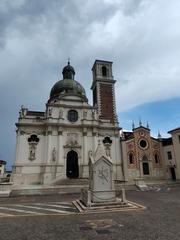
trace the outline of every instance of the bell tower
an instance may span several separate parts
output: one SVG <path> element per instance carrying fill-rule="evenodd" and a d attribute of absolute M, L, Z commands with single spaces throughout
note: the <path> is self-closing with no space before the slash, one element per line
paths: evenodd
<path fill-rule="evenodd" d="M 116 122 L 116 115 L 115 96 L 114 85 L 116 81 L 114 79 L 112 73 L 112 62 L 108 61 L 99 60 L 95 60 L 93 67 L 92 66 L 93 80 L 92 86 L 91 88 L 93 92 L 93 106 L 97 106 L 98 110 L 99 117 L 102 119 L 110 120 L 112 122 Z"/>

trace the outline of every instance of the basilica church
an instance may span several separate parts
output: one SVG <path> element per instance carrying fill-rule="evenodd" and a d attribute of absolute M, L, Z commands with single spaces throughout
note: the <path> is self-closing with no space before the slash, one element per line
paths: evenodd
<path fill-rule="evenodd" d="M 112 162 L 113 170 L 113 179 L 117 182 L 132 182 L 139 178 L 146 179 L 150 178 L 159 179 L 180 179 L 180 160 L 172 156 L 175 156 L 172 138 L 167 139 L 163 139 L 160 135 L 156 138 L 151 137 L 149 125 L 144 127 L 141 123 L 137 127 L 133 126 L 132 131 L 128 132 L 123 132 L 119 125 L 116 112 L 115 89 L 115 85 L 116 81 L 113 76 L 112 67 L 112 62 L 101 60 L 95 60 L 92 70 L 92 83 L 91 88 L 93 101 L 93 105 L 89 105 L 85 90 L 81 84 L 75 80 L 75 70 L 69 63 L 62 69 L 62 80 L 57 81 L 50 91 L 49 99 L 47 101 L 45 111 L 32 111 L 22 106 L 19 113 L 19 118 L 16 124 L 17 130 L 16 153 L 15 161 L 13 166 L 12 179 L 13 184 L 17 186 L 22 185 L 47 185 L 60 184 L 62 180 L 79 178 L 84 179 L 89 179 L 89 160 L 91 156 L 95 155 L 99 145 L 103 148 L 107 158 Z M 180 140 L 180 129 L 174 132 L 176 132 Z M 166 157 L 171 153 L 172 159 Z"/>
<path fill-rule="evenodd" d="M 91 87 L 93 99 L 93 106 L 89 104 L 86 95 L 85 90 L 81 84 L 75 80 L 75 71 L 69 61 L 62 71 L 62 80 L 57 81 L 51 89 L 49 98 L 47 101 L 45 112 L 31 111 L 23 107 L 20 110 L 17 126 L 17 134 L 16 157 L 13 169 L 12 181 L 17 185 L 26 184 L 54 184 L 62 179 L 71 178 L 89 178 L 89 169 L 88 165 L 89 159 L 89 155 L 94 154 L 99 144 L 103 145 L 107 156 L 111 159 L 113 166 L 114 179 L 119 180 L 124 180 L 122 156 L 119 138 L 119 126 L 116 112 L 115 99 L 115 82 L 112 71 L 112 62 L 108 61 L 96 60 L 92 68 L 92 83 Z"/>

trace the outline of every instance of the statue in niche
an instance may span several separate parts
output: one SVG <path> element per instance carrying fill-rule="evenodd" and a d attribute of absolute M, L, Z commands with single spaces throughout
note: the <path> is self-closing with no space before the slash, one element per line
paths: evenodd
<path fill-rule="evenodd" d="M 111 145 L 110 144 L 106 144 L 105 147 L 106 156 L 109 157 L 111 157 Z"/>
<path fill-rule="evenodd" d="M 63 110 L 61 108 L 59 111 L 59 118 L 63 118 Z"/>
<path fill-rule="evenodd" d="M 52 151 L 52 161 L 55 162 L 56 160 L 56 151 L 55 146 Z"/>
<path fill-rule="evenodd" d="M 93 109 L 95 110 L 92 110 L 92 117 L 94 120 L 97 119 L 97 110 Z"/>
<path fill-rule="evenodd" d="M 83 113 L 83 118 L 86 119 L 87 117 L 87 110 L 84 110 Z"/>
<path fill-rule="evenodd" d="M 35 156 L 36 150 L 36 144 L 30 144 L 29 147 L 29 159 L 31 160 L 33 160 L 37 157 Z"/>
<path fill-rule="evenodd" d="M 110 137 L 108 136 L 107 136 L 103 139 L 103 143 L 105 147 L 105 150 L 106 156 L 111 158 L 111 149 L 112 141 Z"/>
<path fill-rule="evenodd" d="M 89 159 L 92 159 L 93 155 L 93 154 L 92 150 L 89 150 L 88 155 L 89 155 Z"/>
<path fill-rule="evenodd" d="M 95 119 L 95 110 L 93 110 L 92 113 L 92 118 Z"/>
<path fill-rule="evenodd" d="M 51 117 L 52 115 L 52 108 L 49 108 L 48 111 L 48 116 Z"/>

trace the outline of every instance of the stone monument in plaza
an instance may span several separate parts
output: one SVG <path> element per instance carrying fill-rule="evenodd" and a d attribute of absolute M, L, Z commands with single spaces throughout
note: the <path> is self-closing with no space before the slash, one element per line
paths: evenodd
<path fill-rule="evenodd" d="M 89 153 L 89 189 L 87 190 L 82 190 L 82 200 L 85 205 L 91 205 L 91 203 L 104 202 L 111 202 L 116 200 L 116 196 L 115 191 L 113 179 L 113 165 L 110 159 L 111 158 L 106 155 L 103 145 L 99 142 L 97 149 L 94 155 L 94 157 L 91 151 Z"/>
<path fill-rule="evenodd" d="M 113 176 L 113 165 L 110 156 L 106 154 L 104 147 L 100 141 L 99 140 L 98 146 L 94 154 L 90 150 L 89 153 L 89 188 L 87 189 L 82 189 L 81 192 L 81 199 L 74 202 L 74 204 L 78 209 L 79 211 L 90 210 L 94 210 L 98 209 L 101 210 L 119 207 L 122 206 L 126 206 L 125 194 L 123 193 L 122 199 L 116 197 L 116 193 L 114 185 Z"/>
<path fill-rule="evenodd" d="M 85 188 L 81 190 L 81 199 L 77 199 L 76 201 L 73 201 L 73 203 L 79 212 L 84 212 L 117 211 L 121 211 L 124 209 L 132 210 L 137 209 L 144 209 L 144 206 L 131 202 L 126 200 L 125 194 L 125 190 L 123 188 L 121 198 L 117 198 L 113 178 L 113 166 L 111 158 L 109 154 L 105 150 L 102 144 L 99 139 L 98 147 L 93 155 L 93 151 L 89 151 L 89 187 L 85 189 Z"/>

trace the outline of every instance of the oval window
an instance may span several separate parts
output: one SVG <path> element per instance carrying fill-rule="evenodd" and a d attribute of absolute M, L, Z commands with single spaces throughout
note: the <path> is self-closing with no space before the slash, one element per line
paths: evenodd
<path fill-rule="evenodd" d="M 142 141 L 141 139 L 139 143 L 140 147 L 144 149 L 145 147 L 146 149 L 148 145 L 146 140 L 142 139 Z"/>
<path fill-rule="evenodd" d="M 78 112 L 74 110 L 70 110 L 68 113 L 68 120 L 71 122 L 76 122 L 78 119 Z"/>

